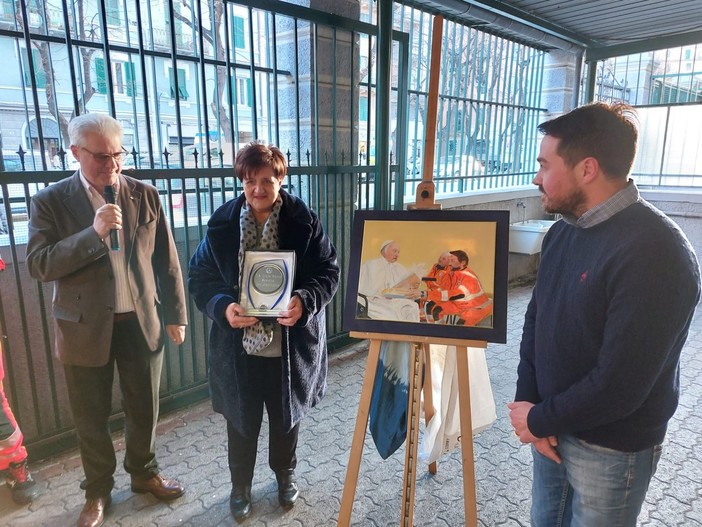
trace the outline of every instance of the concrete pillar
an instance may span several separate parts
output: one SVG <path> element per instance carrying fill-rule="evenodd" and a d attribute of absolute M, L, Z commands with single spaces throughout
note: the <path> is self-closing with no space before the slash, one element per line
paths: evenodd
<path fill-rule="evenodd" d="M 287 150 L 288 144 L 292 155 L 292 165 L 298 165 L 297 151 L 298 147 L 297 122 L 299 117 L 300 127 L 299 147 L 300 153 L 299 165 L 307 165 L 306 153 L 309 149 L 311 165 L 342 164 L 342 149 L 344 153 L 344 164 L 348 164 L 358 148 L 357 131 L 354 127 L 358 117 L 357 86 L 351 86 L 353 59 L 354 83 L 358 83 L 358 42 L 352 40 L 351 32 L 322 25 L 317 26 L 316 33 L 311 25 L 304 22 L 298 23 L 296 36 L 293 20 L 279 17 L 277 41 L 279 69 L 289 70 L 294 76 L 278 84 L 279 99 L 281 146 Z M 358 19 L 360 14 L 359 0 L 314 0 L 309 2 L 295 2 L 301 5 L 352 19 Z M 298 84 L 295 77 L 296 69 Z"/>
<path fill-rule="evenodd" d="M 573 109 L 573 98 L 579 79 L 576 72 L 580 70 L 576 66 L 577 54 L 560 50 L 553 50 L 546 54 L 541 102 L 541 106 L 547 109 L 549 118 L 556 117 Z"/>
<path fill-rule="evenodd" d="M 291 153 L 291 166 L 324 165 L 350 165 L 358 163 L 358 106 L 359 50 L 358 36 L 348 30 L 319 24 L 315 26 L 300 20 L 296 28 L 292 19 L 280 17 L 277 22 L 277 48 L 278 68 L 292 72 L 292 78 L 279 79 L 280 145 L 284 152 L 289 149 Z M 292 180 L 296 193 L 306 199 L 319 216 L 338 251 L 338 259 L 343 269 L 347 269 L 349 260 L 349 244 L 341 241 L 351 239 L 351 220 L 355 208 L 350 197 L 357 192 L 357 175 L 342 174 L 329 177 L 325 175 L 313 175 Z M 357 20 L 360 15 L 360 0 L 312 0 L 295 3 L 325 12 Z M 327 312 L 338 328 L 341 324 L 343 298 L 335 299 L 335 308 Z"/>

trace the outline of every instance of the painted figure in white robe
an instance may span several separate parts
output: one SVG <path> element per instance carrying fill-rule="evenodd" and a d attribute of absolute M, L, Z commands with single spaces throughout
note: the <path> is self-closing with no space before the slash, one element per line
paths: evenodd
<path fill-rule="evenodd" d="M 361 266 L 358 292 L 367 297 L 368 307 L 368 315 L 371 319 L 392 320 L 420 322 L 418 302 L 414 301 L 420 297 L 419 285 L 420 281 L 416 273 L 409 270 L 397 261 L 400 253 L 399 244 L 393 240 L 386 240 L 381 246 L 380 252 L 381 257 L 366 262 Z"/>

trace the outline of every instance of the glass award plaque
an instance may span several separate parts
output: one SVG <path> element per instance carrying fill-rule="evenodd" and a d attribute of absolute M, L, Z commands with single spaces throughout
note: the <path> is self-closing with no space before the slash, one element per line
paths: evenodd
<path fill-rule="evenodd" d="M 246 251 L 244 257 L 240 300 L 240 304 L 246 311 L 247 315 L 262 318 L 276 318 L 286 309 L 291 297 L 294 278 L 295 256 L 294 251 Z"/>

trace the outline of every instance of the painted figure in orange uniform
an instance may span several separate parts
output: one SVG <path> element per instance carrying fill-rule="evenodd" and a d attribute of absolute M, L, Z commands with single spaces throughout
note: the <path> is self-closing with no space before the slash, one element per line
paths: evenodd
<path fill-rule="evenodd" d="M 472 270 L 468 268 L 469 258 L 465 250 L 450 251 L 450 263 L 452 270 L 443 276 L 439 288 L 429 289 L 426 293 L 427 299 L 434 303 L 431 312 L 433 319 L 437 321 L 448 315 L 456 315 L 461 318 L 456 324 L 461 325 L 475 326 L 493 313 L 493 301 L 484 291 L 478 277 Z"/>

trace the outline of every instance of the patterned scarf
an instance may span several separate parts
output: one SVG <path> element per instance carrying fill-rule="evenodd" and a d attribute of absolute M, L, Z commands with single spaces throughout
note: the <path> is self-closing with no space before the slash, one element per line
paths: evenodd
<path fill-rule="evenodd" d="M 240 243 L 238 256 L 239 270 L 243 269 L 245 251 L 258 249 L 266 251 L 275 250 L 279 248 L 278 230 L 280 211 L 282 204 L 282 200 L 279 196 L 272 211 L 263 227 L 260 243 L 257 247 L 257 226 L 253 212 L 245 201 L 240 214 Z M 248 354 L 254 355 L 267 347 L 272 341 L 275 321 L 260 321 L 254 325 L 244 329 L 243 346 Z M 243 288 L 245 284 L 239 284 Z"/>

